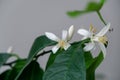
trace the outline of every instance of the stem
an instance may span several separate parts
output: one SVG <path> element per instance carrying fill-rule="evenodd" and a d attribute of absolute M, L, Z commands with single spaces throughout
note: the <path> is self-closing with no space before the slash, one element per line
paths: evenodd
<path fill-rule="evenodd" d="M 106 24 L 106 23 L 101 14 L 100 11 L 97 11 L 97 13 L 100 19 L 104 24 L 105 26 Z"/>
<path fill-rule="evenodd" d="M 7 63 L 3 64 L 3 65 L 12 67 L 12 64 L 17 62 L 19 60 L 17 60 Z"/>
<path fill-rule="evenodd" d="M 19 59 L 17 59 L 17 60 L 7 63 L 4 63 L 3 65 L 12 67 L 12 64 L 16 63 L 18 60 L 20 60 L 19 56 L 15 54 L 11 54 Z M 39 57 L 44 55 L 45 54 L 52 52 L 52 50 L 48 50 L 50 51 L 44 51 L 41 53 L 35 56 L 35 59 L 36 61 Z"/>
<path fill-rule="evenodd" d="M 43 56 L 45 54 L 52 52 L 52 50 L 48 50 L 50 51 L 44 51 L 41 53 L 35 56 L 36 59 L 38 59 L 38 57 Z"/>

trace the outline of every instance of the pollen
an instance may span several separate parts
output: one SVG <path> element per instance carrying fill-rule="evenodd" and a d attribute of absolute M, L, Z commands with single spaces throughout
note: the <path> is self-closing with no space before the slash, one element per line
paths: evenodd
<path fill-rule="evenodd" d="M 63 48 L 65 44 L 65 41 L 64 40 L 60 40 L 59 43 L 58 43 L 61 48 Z"/>
<path fill-rule="evenodd" d="M 101 42 L 101 43 L 106 44 L 108 40 L 106 36 L 102 36 L 97 39 Z"/>

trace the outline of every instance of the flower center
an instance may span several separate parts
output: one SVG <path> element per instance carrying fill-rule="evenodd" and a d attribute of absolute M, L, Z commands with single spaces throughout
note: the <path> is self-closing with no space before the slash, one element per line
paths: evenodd
<path fill-rule="evenodd" d="M 108 40 L 106 36 L 102 36 L 97 39 L 101 42 L 101 43 L 106 44 Z"/>
<path fill-rule="evenodd" d="M 58 43 L 61 48 L 63 48 L 65 44 L 65 41 L 64 40 L 60 40 L 59 43 Z"/>

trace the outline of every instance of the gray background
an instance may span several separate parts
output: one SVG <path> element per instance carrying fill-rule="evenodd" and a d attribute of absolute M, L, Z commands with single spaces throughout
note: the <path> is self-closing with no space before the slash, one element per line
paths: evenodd
<path fill-rule="evenodd" d="M 59 36 L 61 36 L 61 31 L 64 29 L 68 29 L 70 25 L 74 25 L 76 29 L 76 31 L 82 26 L 87 26 L 84 28 L 88 29 L 90 24 L 92 23 L 94 25 L 98 28 L 98 30 L 102 28 L 103 24 L 99 19 L 96 13 L 91 13 L 78 18 L 74 19 L 69 18 L 65 13 L 70 10 L 76 10 L 83 9 L 88 1 L 91 1 L 89 0 L 0 0 L 0 51 L 2 52 L 6 51 L 9 46 L 13 46 L 14 48 L 14 52 L 19 53 L 17 54 L 21 57 L 27 57 L 28 53 L 33 42 L 36 37 L 43 34 L 47 31 L 52 32 Z M 98 77 L 102 75 L 105 79 L 103 80 L 119 80 L 120 78 L 120 73 L 119 75 L 120 69 L 120 52 L 120 45 L 119 41 L 120 39 L 119 34 L 120 26 L 119 28 L 120 22 L 120 14 L 119 16 L 120 8 L 120 0 L 107 0 L 106 5 L 102 8 L 101 12 L 107 22 L 111 22 L 111 26 L 114 30 L 113 32 L 109 33 L 108 32 L 109 43 L 110 41 L 107 51 L 107 55 L 105 59 L 98 69 L 97 70 Z M 44 68 L 48 57 L 48 55 L 46 55 L 39 59 L 39 63 L 40 62 L 42 67 Z M 79 40 L 81 37 L 77 34 L 75 34 L 72 40 L 73 41 Z"/>

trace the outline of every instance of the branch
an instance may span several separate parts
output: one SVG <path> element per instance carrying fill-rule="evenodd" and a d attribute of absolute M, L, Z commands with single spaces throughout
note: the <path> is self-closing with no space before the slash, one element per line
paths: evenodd
<path fill-rule="evenodd" d="M 38 57 L 42 56 L 48 53 L 52 52 L 52 50 L 48 50 L 50 51 L 44 51 L 41 53 L 35 56 L 35 59 L 38 59 Z"/>
<path fill-rule="evenodd" d="M 8 63 L 4 63 L 3 65 L 12 67 L 12 64 L 17 62 L 19 60 L 16 60 Z"/>
<path fill-rule="evenodd" d="M 41 53 L 35 56 L 34 58 L 37 60 L 39 57 L 51 52 L 53 51 L 51 50 L 47 51 L 44 51 Z M 12 64 L 16 63 L 18 60 L 21 60 L 19 59 L 16 60 L 8 63 L 4 63 L 3 65 L 12 67 Z"/>

